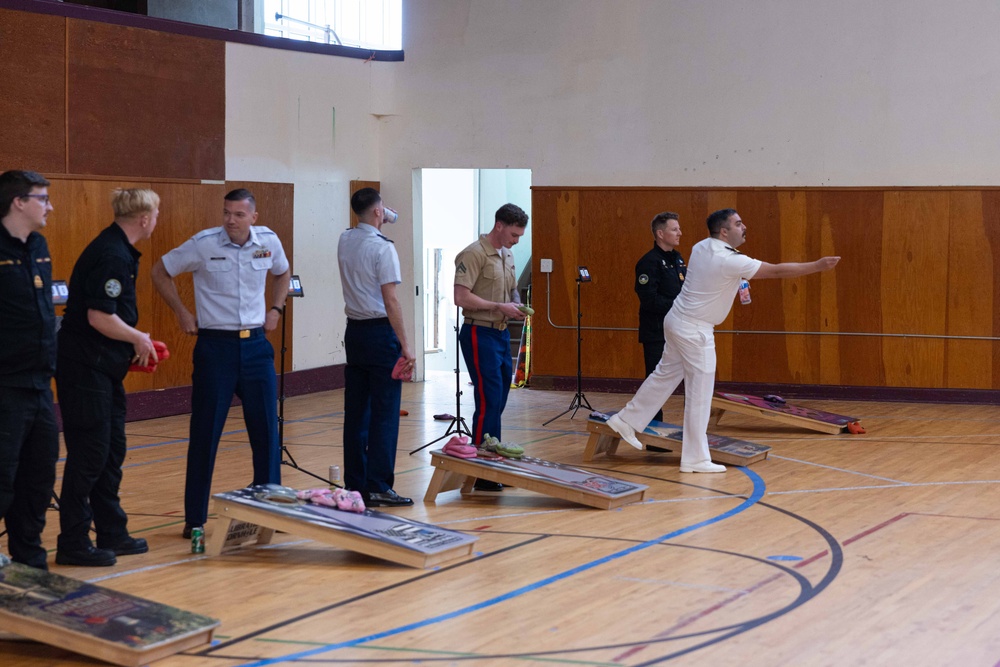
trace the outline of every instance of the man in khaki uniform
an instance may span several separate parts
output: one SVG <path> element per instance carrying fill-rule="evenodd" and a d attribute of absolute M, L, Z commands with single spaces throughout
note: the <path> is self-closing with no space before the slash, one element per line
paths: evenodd
<path fill-rule="evenodd" d="M 473 444 L 482 444 L 485 433 L 501 439 L 501 415 L 506 403 L 513 372 L 507 321 L 511 319 L 523 319 L 524 315 L 517 307 L 520 303 L 511 248 L 525 232 L 529 216 L 519 207 L 508 202 L 497 210 L 493 229 L 460 252 L 456 259 L 454 302 L 463 309 L 464 319 L 460 334 L 460 343 L 474 389 L 475 407 L 472 429 Z M 478 479 L 474 488 L 479 490 L 500 491 L 502 485 Z"/>

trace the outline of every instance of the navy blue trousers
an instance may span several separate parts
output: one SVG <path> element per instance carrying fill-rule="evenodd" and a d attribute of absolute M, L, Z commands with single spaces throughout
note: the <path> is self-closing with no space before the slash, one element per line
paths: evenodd
<path fill-rule="evenodd" d="M 261 328 L 252 330 L 250 338 L 241 339 L 226 332 L 200 331 L 193 355 L 192 400 L 185 494 L 185 518 L 187 525 L 202 526 L 207 519 L 212 477 L 220 438 L 234 395 L 240 398 L 252 453 L 253 475 L 252 484 L 280 483 L 281 454 L 278 439 L 277 408 L 277 384 L 274 366 L 274 349 Z"/>
<path fill-rule="evenodd" d="M 346 488 L 366 493 L 387 491 L 393 487 L 399 425 L 399 416 L 402 382 L 391 378 L 392 369 L 401 354 L 401 346 L 387 319 L 372 320 L 348 320 L 345 336 L 347 363 L 345 371 L 344 467 Z"/>
<path fill-rule="evenodd" d="M 506 404 L 512 380 L 513 366 L 510 350 L 510 335 L 508 330 L 499 330 L 477 325 L 463 324 L 460 334 L 460 345 L 474 388 L 475 410 L 471 427 L 473 444 L 480 445 L 486 434 L 501 439 L 501 416 Z"/>
<path fill-rule="evenodd" d="M 13 561 L 46 570 L 47 553 L 41 546 L 41 534 L 45 525 L 45 514 L 52 498 L 58 449 L 58 429 L 54 415 L 52 391 L 48 389 L 42 390 L 24 388 L 0 387 L 0 515 L 4 520 L 7 531 L 9 551 Z"/>
<path fill-rule="evenodd" d="M 98 547 L 115 545 L 127 536 L 127 516 L 120 503 L 119 493 L 126 450 L 125 420 L 126 414 L 126 396 L 122 380 L 65 357 L 58 357 L 56 377 L 67 455 L 60 496 L 60 533 L 57 547 L 62 550 L 81 550 L 93 545 L 88 532 L 92 521 L 97 534 Z"/>

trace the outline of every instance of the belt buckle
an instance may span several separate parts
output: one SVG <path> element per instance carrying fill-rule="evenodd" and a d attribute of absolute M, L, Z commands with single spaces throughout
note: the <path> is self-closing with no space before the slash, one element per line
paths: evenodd
<path fill-rule="evenodd" d="M 239 338 L 242 339 L 246 339 L 250 338 L 250 330 L 240 330 L 239 333 Z"/>

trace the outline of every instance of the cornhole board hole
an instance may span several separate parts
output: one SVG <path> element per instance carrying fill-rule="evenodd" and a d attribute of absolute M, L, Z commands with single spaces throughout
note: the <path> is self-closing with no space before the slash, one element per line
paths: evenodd
<path fill-rule="evenodd" d="M 815 431 L 831 434 L 846 432 L 851 424 L 860 422 L 857 417 L 847 416 L 770 400 L 757 396 L 718 391 L 713 395 L 711 425 L 717 425 L 724 412 L 728 411 L 758 417 Z"/>
<path fill-rule="evenodd" d="M 439 493 L 461 488 L 463 494 L 470 493 L 477 478 L 491 481 L 600 509 L 613 509 L 630 503 L 641 502 L 648 487 L 566 465 L 526 456 L 521 459 L 491 458 L 462 459 L 445 454 L 440 450 L 431 451 L 431 464 L 435 470 L 424 498 L 424 502 L 434 502 Z"/>
<path fill-rule="evenodd" d="M 206 545 L 206 555 L 219 556 L 225 548 L 241 544 L 254 537 L 259 545 L 269 543 L 275 530 L 312 539 L 322 543 L 417 568 L 430 568 L 442 562 L 469 555 L 477 537 L 373 510 L 355 513 L 305 502 L 288 503 L 259 499 L 253 490 L 245 488 L 213 495 L 214 510 L 221 520 L 212 530 Z"/>
<path fill-rule="evenodd" d="M 746 466 L 767 458 L 770 447 L 725 436 L 708 434 L 709 448 L 712 461 L 729 465 Z M 614 413 L 593 413 L 588 420 L 587 427 L 590 434 L 583 456 L 584 462 L 589 462 L 598 454 L 615 454 L 621 441 L 619 434 L 606 424 L 607 419 Z M 643 432 L 636 431 L 636 438 L 645 446 L 654 446 L 675 451 L 679 457 L 683 434 L 679 426 L 653 420 Z"/>
<path fill-rule="evenodd" d="M 191 648 L 209 644 L 219 622 L 210 618 L 68 577 L 15 563 L 0 566 L 0 630 L 124 667 L 138 667 Z M 0 654 L 5 653 L 0 641 Z"/>

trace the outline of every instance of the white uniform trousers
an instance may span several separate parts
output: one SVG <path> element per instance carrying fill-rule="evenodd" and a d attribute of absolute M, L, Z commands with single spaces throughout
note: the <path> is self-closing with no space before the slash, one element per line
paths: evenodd
<path fill-rule="evenodd" d="M 681 467 L 711 461 L 708 445 L 707 429 L 710 416 L 716 368 L 716 353 L 713 326 L 706 322 L 682 316 L 671 310 L 664 319 L 665 348 L 663 354 L 654 372 L 647 377 L 634 397 L 618 415 L 637 432 L 642 431 L 683 380 L 685 384 L 685 402 Z"/>

